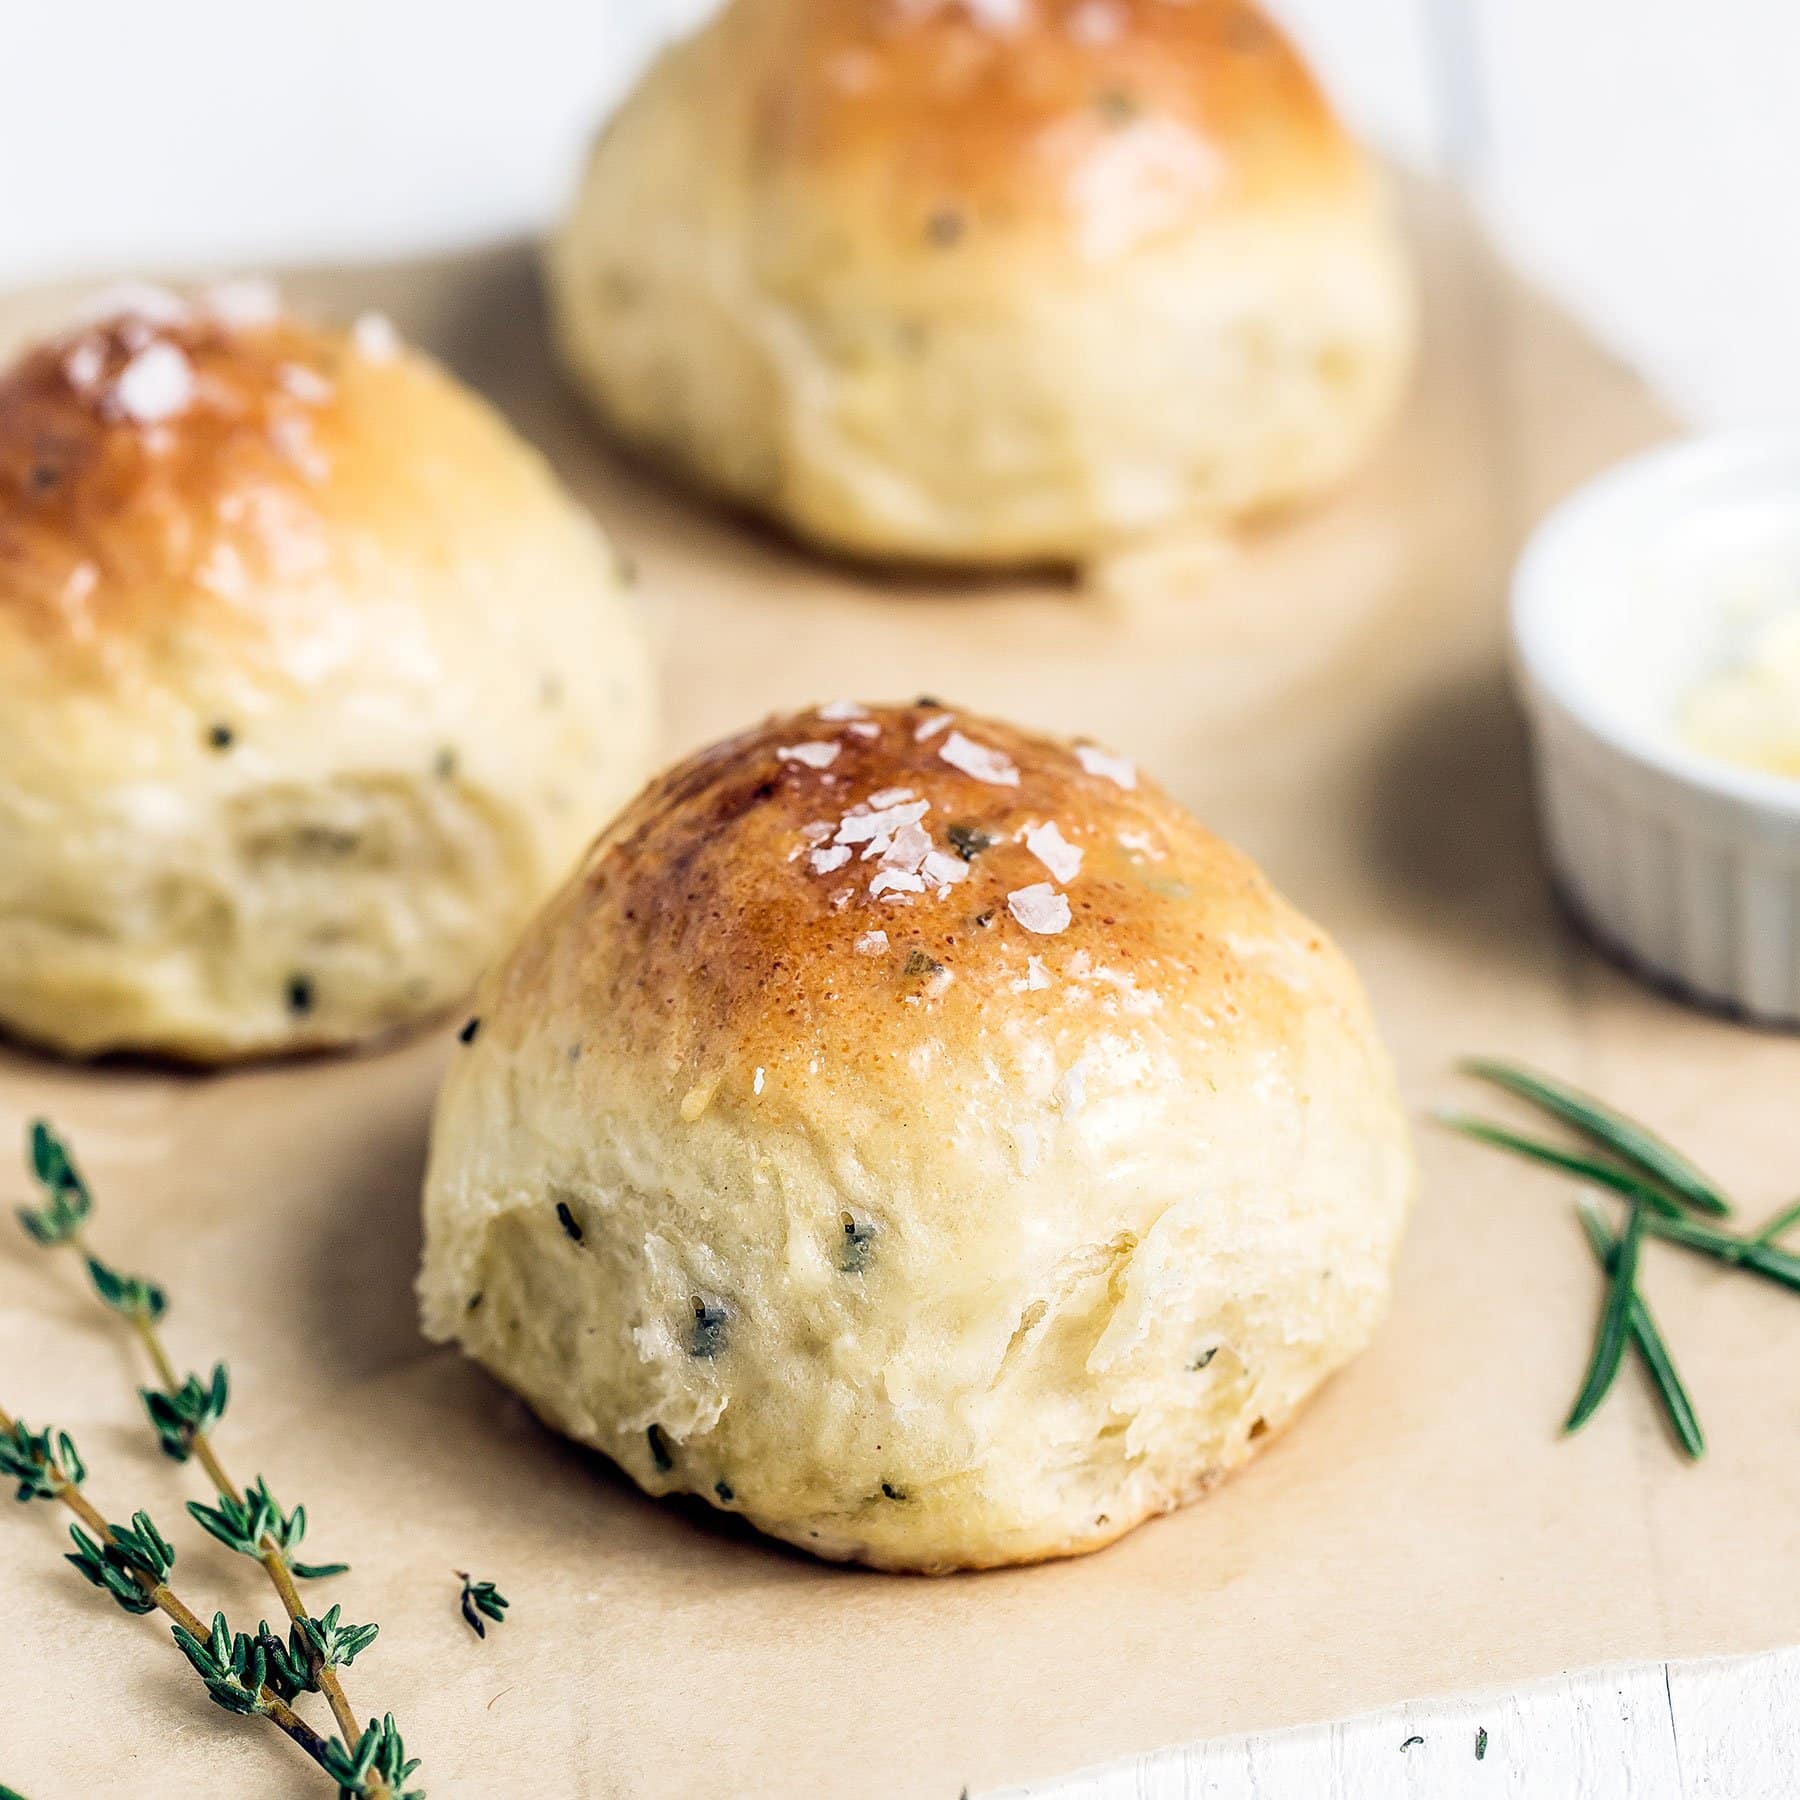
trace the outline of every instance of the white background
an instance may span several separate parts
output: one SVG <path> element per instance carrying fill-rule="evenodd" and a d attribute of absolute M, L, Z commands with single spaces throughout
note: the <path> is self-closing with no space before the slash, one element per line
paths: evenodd
<path fill-rule="evenodd" d="M 159 0 L 0 0 L 0 282 L 145 265 L 231 266 L 425 250 L 535 231 L 556 212 L 595 119 L 667 31 L 704 11 L 707 0 Z M 1750 421 L 1800 415 L 1800 242 L 1800 5 L 1778 0 L 1274 0 L 1356 124 L 1400 156 L 1461 178 L 1512 252 L 1698 421 Z M 1653 1669 L 1559 1681 L 1525 1695 L 1400 1711 L 1368 1721 L 1157 1758 L 1068 1787 L 1066 1800 L 1296 1800 L 1444 1796 L 1728 1796 L 1736 1800 L 1800 1793 L 1800 1654 L 1717 1669 Z M 1473 1761 L 1474 1730 L 1492 1735 L 1486 1761 Z"/>
<path fill-rule="evenodd" d="M 701 0 L 0 0 L 0 281 L 149 262 L 290 260 L 298 256 L 378 254 L 470 242 L 539 227 L 556 209 L 594 119 L 666 31 L 706 9 Z M 1363 130 L 1411 159 L 1461 172 L 1512 249 L 1699 419 L 1762 419 L 1800 412 L 1800 252 L 1793 241 L 1800 148 L 1800 7 L 1783 0 L 1275 0 Z"/>

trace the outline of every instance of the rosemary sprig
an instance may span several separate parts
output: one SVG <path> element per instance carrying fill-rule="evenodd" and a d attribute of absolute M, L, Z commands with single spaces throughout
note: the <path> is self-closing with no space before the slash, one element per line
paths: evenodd
<path fill-rule="evenodd" d="M 1640 1292 L 1633 1292 L 1628 1318 L 1631 1337 L 1651 1377 L 1675 1435 L 1688 1456 L 1697 1460 L 1705 1453 L 1704 1437 L 1690 1398 L 1680 1378 L 1666 1344 Z M 1616 1271 L 1619 1241 L 1612 1236 L 1592 1202 L 1585 1199 L 1577 1202 L 1577 1213 L 1602 1268 L 1610 1275 Z"/>
<path fill-rule="evenodd" d="M 1448 1129 L 1609 1188 L 1646 1208 L 1645 1232 L 1744 1268 L 1800 1292 L 1800 1254 L 1782 1249 L 1772 1238 L 1800 1217 L 1800 1202 L 1776 1215 L 1753 1236 L 1746 1237 L 1696 1219 L 1673 1204 L 1667 1195 L 1626 1170 L 1570 1153 L 1492 1122 L 1451 1111 L 1441 1111 L 1435 1115 Z"/>
<path fill-rule="evenodd" d="M 1513 1063 L 1476 1057 L 1460 1064 L 1462 1071 L 1492 1083 L 1565 1122 L 1582 1135 L 1700 1211 L 1724 1217 L 1733 1209 L 1703 1171 L 1673 1147 L 1595 1098 L 1554 1079 Z"/>
<path fill-rule="evenodd" d="M 1467 1137 L 1535 1160 L 1587 1181 L 1605 1187 L 1661 1213 L 1677 1217 L 1682 1209 L 1671 1197 L 1629 1170 L 1537 1140 L 1498 1124 L 1464 1113 L 1442 1109 L 1436 1115 L 1439 1122 Z"/>
<path fill-rule="evenodd" d="M 1611 1158 L 1574 1152 L 1491 1121 L 1452 1111 L 1436 1115 L 1449 1129 L 1619 1194 L 1629 1205 L 1625 1232 L 1615 1240 L 1589 1201 L 1579 1202 L 1581 1222 L 1608 1278 L 1607 1299 L 1589 1368 L 1565 1430 L 1577 1430 L 1592 1414 L 1614 1380 L 1627 1338 L 1637 1346 L 1682 1450 L 1697 1460 L 1706 1449 L 1699 1421 L 1664 1340 L 1635 1284 L 1642 1237 L 1654 1235 L 1800 1292 L 1800 1255 L 1782 1248 L 1776 1239 L 1800 1220 L 1800 1200 L 1778 1211 L 1753 1235 L 1741 1235 L 1714 1222 L 1730 1210 L 1722 1194 L 1691 1161 L 1649 1131 L 1598 1101 L 1549 1077 L 1503 1062 L 1476 1058 L 1459 1066 L 1525 1099 L 1579 1131 Z M 1713 1216 L 1697 1219 L 1692 1208 Z"/>
<path fill-rule="evenodd" d="M 473 1581 L 466 1571 L 455 1571 L 462 1583 L 460 1606 L 462 1616 L 477 1637 L 485 1639 L 486 1629 L 482 1615 L 496 1623 L 504 1622 L 505 1611 L 511 1602 L 489 1581 Z"/>
<path fill-rule="evenodd" d="M 228 1474 L 210 1435 L 229 1405 L 229 1375 L 221 1362 L 204 1382 L 194 1373 L 178 1378 L 157 1326 L 169 1307 L 165 1290 L 145 1277 L 119 1272 L 91 1252 L 84 1234 L 94 1212 L 92 1194 L 66 1145 L 46 1122 L 38 1119 L 29 1130 L 28 1163 L 43 1195 L 39 1207 L 18 1209 L 20 1222 L 33 1241 L 45 1248 L 67 1247 L 83 1260 L 96 1298 L 131 1324 L 162 1386 L 138 1390 L 161 1450 L 178 1463 L 197 1459 L 214 1487 L 217 1505 L 188 1502 L 188 1511 L 211 1536 L 262 1565 L 291 1624 L 288 1645 L 276 1656 L 277 1686 L 323 1694 L 340 1729 L 348 1768 L 370 1748 L 352 1793 L 399 1798 L 387 1771 L 407 1760 L 384 1746 L 400 1746 L 390 1718 L 361 1729 L 337 1673 L 376 1636 L 377 1626 L 340 1626 L 335 1605 L 322 1621 L 312 1618 L 295 1582 L 344 1573 L 347 1564 L 308 1564 L 294 1556 L 307 1528 L 303 1505 L 285 1513 L 260 1475 L 244 1490 Z M 263 1688 L 276 1636 L 264 1626 L 254 1640 L 239 1634 L 220 1656 L 215 1633 L 188 1627 L 178 1643 L 208 1681 L 214 1697 L 243 1690 L 247 1670 L 260 1671 L 250 1692 Z"/>
<path fill-rule="evenodd" d="M 1644 1224 L 1645 1207 L 1635 1200 L 1629 1207 L 1625 1231 L 1610 1259 L 1613 1267 L 1590 1362 L 1580 1390 L 1564 1426 L 1565 1433 L 1574 1433 L 1586 1423 L 1608 1392 L 1620 1366 L 1629 1337 L 1629 1320 L 1635 1296 L 1635 1277 Z"/>

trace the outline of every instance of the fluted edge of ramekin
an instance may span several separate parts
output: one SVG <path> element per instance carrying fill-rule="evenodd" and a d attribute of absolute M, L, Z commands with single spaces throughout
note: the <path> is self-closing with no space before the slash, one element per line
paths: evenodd
<path fill-rule="evenodd" d="M 1604 947 L 1690 998 L 1768 1025 L 1800 1026 L 1800 823 L 1730 806 L 1697 805 L 1695 791 L 1621 753 L 1526 683 L 1524 694 L 1531 734 L 1534 779 L 1545 846 L 1561 898 Z"/>
<path fill-rule="evenodd" d="M 1578 671 L 1583 574 L 1669 509 L 1715 503 L 1719 494 L 1778 479 L 1800 490 L 1800 430 L 1718 433 L 1662 446 L 1611 469 L 1557 507 L 1535 532 L 1513 576 L 1511 611 L 1513 670 L 1530 731 L 1534 781 L 1544 842 L 1560 897 L 1603 947 L 1684 996 L 1763 1025 L 1800 1027 L 1800 782 L 1715 760 L 1688 748 L 1675 732 L 1600 716 Z"/>

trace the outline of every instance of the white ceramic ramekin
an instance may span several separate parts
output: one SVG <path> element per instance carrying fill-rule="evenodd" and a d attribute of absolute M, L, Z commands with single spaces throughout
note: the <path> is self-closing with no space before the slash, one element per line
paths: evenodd
<path fill-rule="evenodd" d="M 1713 760 L 1684 746 L 1677 721 L 1685 695 L 1741 647 L 1757 620 L 1800 607 L 1800 431 L 1712 435 L 1660 448 L 1608 471 L 1560 505 L 1532 536 L 1514 576 L 1511 617 L 1515 671 L 1531 729 L 1536 784 L 1547 847 L 1564 898 L 1600 940 L 1652 975 L 1695 998 L 1769 1024 L 1800 1025 L 1800 782 Z"/>

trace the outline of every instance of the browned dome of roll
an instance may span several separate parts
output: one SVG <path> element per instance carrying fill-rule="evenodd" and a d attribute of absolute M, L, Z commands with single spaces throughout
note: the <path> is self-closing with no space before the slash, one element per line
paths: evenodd
<path fill-rule="evenodd" d="M 1046 221 L 1062 229 L 1108 207 L 1127 207 L 1168 228 L 1201 211 L 1317 197 L 1362 179 L 1362 161 L 1301 58 L 1260 8 L 1241 0 L 946 0 L 936 5 L 890 0 L 770 0 L 732 10 L 719 49 L 752 85 L 754 147 L 767 172 L 864 192 L 863 224 L 910 241 Z M 1124 126 L 1152 127 L 1128 138 Z"/>
<path fill-rule="evenodd" d="M 543 472 L 486 407 L 424 357 L 402 351 L 384 321 L 367 320 L 355 331 L 318 329 L 278 310 L 241 318 L 153 290 L 126 289 L 99 317 L 30 347 L 0 374 L 0 628 L 61 661 L 127 662 L 178 626 L 207 634 L 311 637 L 316 620 L 294 615 L 294 595 L 335 574 L 348 595 L 373 539 L 440 534 L 447 522 L 513 500 L 536 501 Z"/>

